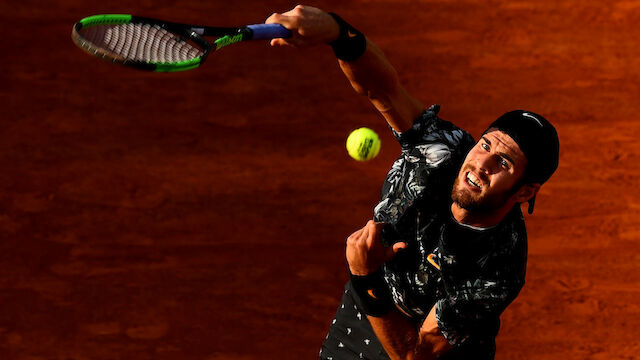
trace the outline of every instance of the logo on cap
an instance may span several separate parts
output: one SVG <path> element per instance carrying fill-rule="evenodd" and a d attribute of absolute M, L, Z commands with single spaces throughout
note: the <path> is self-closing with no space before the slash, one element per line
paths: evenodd
<path fill-rule="evenodd" d="M 523 111 L 522 116 L 525 116 L 535 120 L 541 128 L 543 125 L 539 119 L 535 116 L 527 112 L 524 112 Z"/>

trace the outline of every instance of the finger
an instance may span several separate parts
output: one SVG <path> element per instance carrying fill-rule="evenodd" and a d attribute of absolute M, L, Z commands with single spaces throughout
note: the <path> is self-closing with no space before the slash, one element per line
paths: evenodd
<path fill-rule="evenodd" d="M 265 20 L 265 24 L 276 23 L 280 24 L 291 31 L 297 27 L 296 18 L 287 14 L 291 13 L 289 12 L 283 14 L 275 13 L 271 15 Z"/>
<path fill-rule="evenodd" d="M 365 246 L 366 248 L 370 248 L 369 234 L 370 232 L 368 226 L 366 226 L 361 229 L 362 231 L 359 237 L 358 241 L 361 246 Z"/>
<path fill-rule="evenodd" d="M 276 23 L 280 24 L 292 32 L 292 37 L 288 38 L 284 38 L 272 39 L 269 43 L 271 47 L 280 46 L 286 46 L 297 47 L 300 45 L 296 39 L 297 27 L 293 17 L 286 15 L 293 11 L 291 10 L 283 14 L 273 13 L 265 20 L 265 24 Z"/>
<path fill-rule="evenodd" d="M 383 222 L 376 222 L 370 219 L 367 223 L 366 228 L 369 229 L 367 242 L 370 248 L 378 245 L 382 245 L 380 239 L 380 234 L 382 230 L 386 224 Z"/>
<path fill-rule="evenodd" d="M 382 231 L 382 230 L 386 225 L 386 223 L 384 222 L 373 222 L 374 226 L 374 227 L 378 232 Z"/>
<path fill-rule="evenodd" d="M 278 13 L 273 13 L 265 20 L 265 24 L 273 23 L 277 23 L 282 25 L 286 27 L 291 24 L 291 17 L 287 15 L 290 13 L 288 12 L 282 14 Z"/>
<path fill-rule="evenodd" d="M 364 228 L 361 228 L 350 235 L 347 239 L 348 242 L 353 242 L 353 243 L 357 242 L 361 235 L 364 230 Z"/>
<path fill-rule="evenodd" d="M 275 38 L 270 41 L 270 45 L 273 46 L 293 46 L 291 43 L 284 39 L 280 38 Z"/>
<path fill-rule="evenodd" d="M 265 20 L 265 24 L 275 23 L 277 22 L 277 18 L 281 15 L 277 13 L 273 13 Z"/>
<path fill-rule="evenodd" d="M 372 232 L 380 233 L 382 230 L 386 225 L 386 223 L 384 222 L 376 222 L 373 220 L 369 220 L 366 225 L 370 230 Z"/>

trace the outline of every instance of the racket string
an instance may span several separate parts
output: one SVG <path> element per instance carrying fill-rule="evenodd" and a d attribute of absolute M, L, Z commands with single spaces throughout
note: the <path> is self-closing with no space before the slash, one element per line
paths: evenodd
<path fill-rule="evenodd" d="M 101 25 L 86 27 L 81 30 L 81 35 L 95 47 L 94 52 L 102 52 L 106 56 L 119 58 L 123 60 L 130 60 L 157 63 L 167 63 L 183 61 L 193 59 L 204 54 L 204 50 L 193 42 L 156 25 L 131 23 L 115 25 Z"/>

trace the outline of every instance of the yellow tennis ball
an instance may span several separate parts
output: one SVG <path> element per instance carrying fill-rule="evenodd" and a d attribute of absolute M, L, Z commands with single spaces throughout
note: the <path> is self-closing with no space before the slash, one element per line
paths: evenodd
<path fill-rule="evenodd" d="M 381 142 L 376 132 L 366 127 L 362 127 L 353 131 L 347 138 L 346 147 L 350 156 L 356 160 L 361 161 L 366 161 L 374 158 L 378 155 L 381 146 Z"/>

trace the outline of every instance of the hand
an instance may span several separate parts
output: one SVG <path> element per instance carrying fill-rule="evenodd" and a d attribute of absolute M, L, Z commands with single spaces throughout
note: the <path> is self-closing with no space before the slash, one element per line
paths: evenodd
<path fill-rule="evenodd" d="M 295 8 L 282 14 L 274 13 L 264 23 L 278 23 L 289 29 L 292 33 L 292 37 L 285 39 L 275 39 L 271 40 L 271 46 L 279 46 L 286 45 L 296 47 L 300 47 L 321 44 L 327 44 L 337 39 L 339 32 L 339 27 L 335 20 L 327 13 L 317 8 L 309 6 L 297 5 Z"/>
<path fill-rule="evenodd" d="M 380 240 L 380 234 L 386 223 L 376 222 L 370 220 L 363 228 L 350 235 L 347 239 L 346 255 L 350 270 L 353 275 L 358 275 L 363 276 L 374 272 L 385 262 L 392 259 L 399 250 L 406 248 L 406 243 L 402 242 L 395 243 L 392 247 L 385 247 Z"/>

